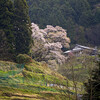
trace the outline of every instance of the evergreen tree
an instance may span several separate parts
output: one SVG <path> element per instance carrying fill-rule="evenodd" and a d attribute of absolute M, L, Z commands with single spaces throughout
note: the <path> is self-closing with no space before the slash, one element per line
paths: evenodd
<path fill-rule="evenodd" d="M 9 0 L 0 0 L 0 29 L 1 29 L 5 32 L 6 40 L 8 44 L 9 48 L 9 52 L 11 55 L 14 54 L 14 47 L 15 49 L 14 44 L 15 44 L 13 32 L 13 20 L 12 20 L 14 15 L 13 11 L 14 11 L 13 3 Z M 11 56 L 10 57 L 11 59 Z"/>
<path fill-rule="evenodd" d="M 10 52 L 9 54 L 9 50 L 10 48 L 8 44 L 6 35 L 4 31 L 2 30 L 0 30 L 0 60 L 10 60 L 14 57 L 13 56 Z"/>
<path fill-rule="evenodd" d="M 88 43 L 90 45 L 98 45 L 98 47 L 100 43 L 99 41 L 100 39 L 95 39 L 95 41 L 94 42 L 94 37 L 91 36 L 98 34 L 96 37 L 100 38 L 99 35 L 100 31 L 99 33 L 97 29 L 95 32 L 95 28 L 92 28 L 93 31 L 89 33 L 87 32 L 87 31 L 88 28 L 90 31 L 92 26 L 98 28 L 98 25 L 96 24 L 100 24 L 100 4 L 99 6 L 100 0 L 27 0 L 27 2 L 30 8 L 29 7 L 29 12 L 32 23 L 33 22 L 39 25 L 40 28 L 45 28 L 47 24 L 48 25 L 52 25 L 54 26 L 58 25 L 62 27 L 67 30 L 69 36 L 71 40 L 71 44 L 77 44 L 77 43 L 85 45 Z M 80 28 L 80 27 L 83 27 L 82 32 Z M 87 33 L 89 34 L 87 36 Z M 89 39 L 90 37 L 91 39 L 91 40 Z M 100 28 L 100 25 L 99 26 Z M 95 33 L 96 31 L 96 34 Z"/>
<path fill-rule="evenodd" d="M 93 71 L 91 77 L 88 81 L 88 83 L 85 83 L 86 90 L 87 94 L 85 95 L 84 96 L 84 100 L 100 100 L 100 60 L 99 58 L 97 63 L 98 67 L 98 68 L 94 70 Z M 100 58 L 100 54 L 99 57 Z"/>
<path fill-rule="evenodd" d="M 75 10 L 76 14 L 74 17 L 75 17 L 75 20 L 78 24 L 79 19 L 83 12 L 85 12 L 91 9 L 90 8 L 88 1 L 87 3 L 87 0 L 68 0 L 73 9 Z"/>
<path fill-rule="evenodd" d="M 23 53 L 28 53 L 28 52 L 30 48 L 28 47 L 30 47 L 31 37 L 30 25 L 30 21 L 28 13 L 28 7 L 26 1 L 27 0 L 14 0 L 15 12 L 15 16 L 14 20 L 15 20 L 14 24 L 14 28 L 15 34 L 14 32 L 16 44 L 15 46 L 16 48 L 16 53 L 19 54 L 20 53 L 25 54 Z"/>

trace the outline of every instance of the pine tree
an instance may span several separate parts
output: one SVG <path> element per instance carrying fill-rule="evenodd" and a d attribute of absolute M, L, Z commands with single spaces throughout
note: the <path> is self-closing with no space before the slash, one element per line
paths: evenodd
<path fill-rule="evenodd" d="M 14 0 L 15 12 L 15 16 L 14 20 L 15 20 L 14 24 L 14 28 L 15 34 L 14 32 L 15 37 L 16 45 L 15 44 L 17 54 L 22 53 L 22 54 L 26 53 L 27 54 L 30 48 L 31 36 L 30 25 L 30 21 L 28 11 L 28 7 L 26 1 L 27 0 Z"/>
<path fill-rule="evenodd" d="M 97 61 L 98 68 L 94 70 L 93 71 L 91 77 L 92 78 L 88 80 L 88 83 L 85 83 L 86 90 L 87 94 L 84 95 L 84 97 L 85 99 L 83 100 L 100 100 L 100 59 Z M 100 56 L 98 57 L 100 58 Z"/>

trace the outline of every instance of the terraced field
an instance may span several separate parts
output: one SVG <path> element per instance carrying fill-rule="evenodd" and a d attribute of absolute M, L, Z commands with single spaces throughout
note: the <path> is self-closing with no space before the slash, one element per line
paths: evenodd
<path fill-rule="evenodd" d="M 42 64 L 33 60 L 32 63 L 26 64 L 19 64 L 11 62 L 0 61 L 0 100 L 68 100 L 69 96 L 71 97 L 69 98 L 74 98 L 73 92 L 72 92 L 65 86 L 72 87 L 73 83 L 70 81 L 60 74 L 54 71 L 50 70 L 50 68 L 48 68 L 46 64 Z"/>

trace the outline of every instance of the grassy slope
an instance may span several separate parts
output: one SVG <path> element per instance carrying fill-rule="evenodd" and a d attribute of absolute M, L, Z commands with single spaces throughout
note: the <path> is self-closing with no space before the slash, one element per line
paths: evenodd
<path fill-rule="evenodd" d="M 67 78 L 72 80 L 72 73 L 74 72 L 76 80 L 80 82 L 86 81 L 89 77 L 91 71 L 95 68 L 96 68 L 95 58 L 96 59 L 94 56 L 80 56 L 82 57 L 77 57 L 73 60 L 74 59 L 70 59 L 70 61 L 65 65 L 59 68 L 59 72 L 60 72 L 60 70 L 63 75 L 69 77 Z M 73 66 L 73 70 L 72 68 Z"/>
<path fill-rule="evenodd" d="M 84 56 L 73 58 L 74 59 L 69 59 L 69 60 L 66 64 L 59 68 L 58 72 L 62 74 L 64 76 L 65 76 L 72 81 L 73 81 L 73 79 L 76 81 L 78 90 L 77 92 L 80 94 L 83 94 L 85 92 L 84 88 L 84 84 L 83 83 L 87 82 L 87 81 L 90 76 L 93 69 L 97 67 L 96 62 L 95 64 L 96 60 L 95 62 L 96 58 L 94 56 L 82 55 Z M 73 92 L 72 88 L 73 87 L 70 88 Z"/>
<path fill-rule="evenodd" d="M 32 63 L 24 65 L 21 65 L 11 62 L 0 61 L 0 100 L 18 100 L 19 99 L 26 100 L 24 99 L 33 100 L 34 97 L 34 100 L 67 100 L 68 100 L 68 90 L 67 90 L 63 88 L 59 88 L 58 86 L 63 85 L 61 86 L 66 86 L 67 84 L 66 84 L 67 82 L 65 81 L 69 81 L 68 83 L 69 83 L 68 86 L 70 86 L 71 88 L 72 83 L 68 80 L 60 74 L 49 69 L 46 64 L 42 64 L 33 60 Z M 50 87 L 46 86 L 49 84 L 55 84 L 59 85 L 55 87 Z M 73 97 L 72 95 L 71 97 Z M 16 98 L 18 99 L 15 99 Z"/>

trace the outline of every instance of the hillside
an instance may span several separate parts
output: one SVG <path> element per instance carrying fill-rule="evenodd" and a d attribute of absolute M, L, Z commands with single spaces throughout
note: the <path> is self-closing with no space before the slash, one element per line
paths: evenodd
<path fill-rule="evenodd" d="M 100 46 L 100 0 L 0 0 L 0 100 L 82 100 L 80 99 L 89 100 L 99 100 L 100 98 L 100 51 L 98 47 Z M 74 49 L 73 47 L 76 43 L 82 45 L 77 45 Z M 70 46 L 73 50 L 68 50 Z"/>
<path fill-rule="evenodd" d="M 71 40 L 71 44 L 74 44 L 95 45 L 99 46 L 100 42 L 99 40 L 100 36 L 99 34 L 100 30 L 100 0 L 62 0 L 64 1 L 60 0 L 27 0 L 27 2 L 29 6 L 29 13 L 31 21 L 39 25 L 41 29 L 46 27 L 46 25 L 51 25 L 55 26 L 57 25 L 62 27 L 67 30 L 68 34 L 68 36 Z"/>
<path fill-rule="evenodd" d="M 84 55 L 86 56 L 81 55 L 80 57 L 76 57 L 69 60 L 68 61 L 66 64 L 61 67 L 60 67 L 58 71 L 61 73 L 62 73 L 62 75 L 67 77 L 68 79 L 73 80 L 73 74 L 74 72 L 74 77 L 77 82 L 82 82 L 82 83 L 86 82 L 89 77 L 90 77 L 90 73 L 91 73 L 93 69 L 97 68 L 97 67 L 95 59 L 97 59 L 93 56 L 91 56 L 87 55 L 89 56 Z"/>
<path fill-rule="evenodd" d="M 43 100 L 41 99 L 50 100 L 57 100 L 55 99 L 59 98 L 59 100 L 67 100 L 68 96 L 74 93 L 70 91 L 65 87 L 68 86 L 70 87 L 73 86 L 72 82 L 67 79 L 58 73 L 53 71 L 48 68 L 46 64 L 42 64 L 37 62 L 33 60 L 32 63 L 24 65 L 25 64 L 19 64 L 11 62 L 0 61 L 0 100 L 2 99 L 3 100 L 20 100 L 17 98 L 20 98 L 22 100 L 29 100 L 29 98 L 33 100 L 32 98 L 36 98 L 36 100 Z M 73 97 L 74 97 L 74 95 L 70 96 Z M 61 99 L 60 97 L 61 95 Z M 66 82 L 67 81 L 69 82 Z M 65 98 L 67 99 L 64 99 Z"/>

